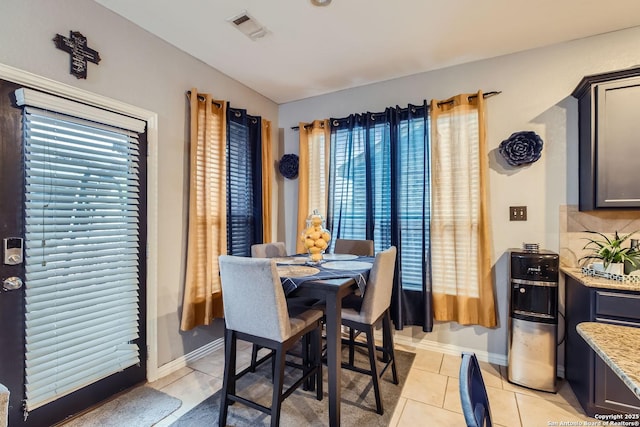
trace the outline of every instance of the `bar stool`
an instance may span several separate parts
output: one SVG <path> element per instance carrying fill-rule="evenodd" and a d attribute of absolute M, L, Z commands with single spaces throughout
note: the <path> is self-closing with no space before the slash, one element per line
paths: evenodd
<path fill-rule="evenodd" d="M 374 256 L 374 244 L 373 240 L 359 240 L 341 239 L 339 238 L 335 240 L 334 253 L 339 254 L 351 254 L 365 256 Z"/>
<path fill-rule="evenodd" d="M 315 376 L 316 399 L 322 400 L 321 325 L 323 311 L 312 309 L 295 309 L 289 312 L 275 262 L 269 259 L 228 256 L 222 255 L 219 259 L 223 301 L 225 317 L 225 365 L 219 421 L 219 426 L 226 426 L 228 406 L 235 402 L 239 402 L 271 416 L 271 426 L 278 426 L 282 401 L 300 386 Z M 236 374 L 236 346 L 237 338 L 273 350 L 274 381 L 271 408 L 266 407 L 236 394 L 236 380 L 251 371 L 251 366 Z M 309 352 L 304 359 L 302 376 L 283 393 L 283 387 L 286 352 L 290 349 L 304 336 L 306 342 L 303 346 L 303 351 Z"/>
<path fill-rule="evenodd" d="M 490 406 L 486 389 L 478 361 L 474 353 L 465 353 L 462 353 L 462 360 L 459 375 L 459 388 L 462 408 L 467 427 L 491 427 L 492 425 Z"/>
<path fill-rule="evenodd" d="M 382 415 L 384 411 L 379 386 L 379 380 L 390 365 L 392 369 L 393 384 L 398 384 L 397 372 L 395 362 L 395 357 L 389 310 L 395 269 L 396 247 L 392 246 L 390 248 L 377 254 L 365 290 L 364 296 L 360 298 L 360 307 L 354 306 L 342 308 L 342 324 L 351 328 L 349 339 L 343 339 L 343 342 L 349 345 L 349 362 L 341 364 L 343 368 L 370 375 L 372 379 L 376 403 L 376 412 Z M 354 365 L 354 346 L 367 347 L 370 365 L 369 371 Z M 382 319 L 383 333 L 383 346 L 376 346 L 373 333 L 375 324 Z M 382 351 L 385 365 L 378 375 L 376 362 L 376 351 Z M 360 331 L 366 335 L 366 343 L 355 341 L 354 330 Z"/>

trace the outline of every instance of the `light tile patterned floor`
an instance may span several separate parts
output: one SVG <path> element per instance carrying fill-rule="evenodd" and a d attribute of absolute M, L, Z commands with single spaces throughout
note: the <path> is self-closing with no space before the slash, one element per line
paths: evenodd
<path fill-rule="evenodd" d="M 465 425 L 458 394 L 458 374 L 460 357 L 429 351 L 398 346 L 404 350 L 415 351 L 416 357 L 390 424 L 391 427 L 412 427 L 416 426 L 447 427 Z M 481 367 L 488 392 L 495 426 L 501 427 L 540 427 L 562 422 L 595 421 L 584 414 L 568 384 L 562 382 L 558 394 L 534 391 L 511 384 L 506 379 L 506 368 L 482 362 Z M 152 386 L 182 400 L 183 404 L 178 410 L 157 424 L 158 427 L 166 427 L 221 387 L 223 356 L 222 351 L 218 351 L 199 360 L 175 373 L 152 384 Z M 251 347 L 245 343 L 238 346 L 243 351 L 239 358 L 239 364 L 247 365 Z"/>

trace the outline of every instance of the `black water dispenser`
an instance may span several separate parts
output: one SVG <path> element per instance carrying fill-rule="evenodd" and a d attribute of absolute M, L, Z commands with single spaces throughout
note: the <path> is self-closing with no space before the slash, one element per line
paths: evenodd
<path fill-rule="evenodd" d="M 513 383 L 534 389 L 552 392 L 556 392 L 557 362 L 558 297 L 559 256 L 552 252 L 525 245 L 523 250 L 510 250 L 510 293 L 508 363 L 508 380 Z"/>

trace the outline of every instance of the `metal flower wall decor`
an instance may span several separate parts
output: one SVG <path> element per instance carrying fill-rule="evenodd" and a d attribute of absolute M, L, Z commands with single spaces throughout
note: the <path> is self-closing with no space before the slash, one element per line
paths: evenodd
<path fill-rule="evenodd" d="M 535 162 L 540 158 L 543 146 L 543 142 L 540 136 L 532 131 L 521 131 L 512 134 L 509 138 L 501 142 L 499 149 L 500 153 L 511 166 L 519 166 Z"/>
<path fill-rule="evenodd" d="M 279 162 L 278 168 L 283 177 L 290 179 L 295 179 L 298 175 L 299 159 L 296 154 L 285 154 Z"/>

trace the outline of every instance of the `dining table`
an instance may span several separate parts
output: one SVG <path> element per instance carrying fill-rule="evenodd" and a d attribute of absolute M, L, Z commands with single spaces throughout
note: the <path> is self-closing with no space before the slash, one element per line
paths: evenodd
<path fill-rule="evenodd" d="M 325 301 L 326 335 L 327 353 L 329 426 L 340 426 L 341 414 L 340 408 L 341 396 L 341 338 L 341 323 L 342 301 L 345 296 L 352 294 L 359 290 L 362 296 L 366 290 L 366 283 L 375 257 L 361 256 L 346 254 L 325 254 L 322 263 L 310 263 L 305 255 L 280 258 L 275 259 L 285 294 L 289 295 L 293 294 L 318 298 Z"/>

